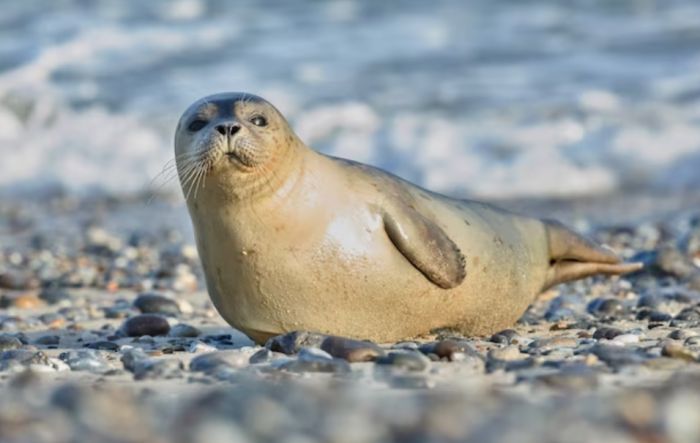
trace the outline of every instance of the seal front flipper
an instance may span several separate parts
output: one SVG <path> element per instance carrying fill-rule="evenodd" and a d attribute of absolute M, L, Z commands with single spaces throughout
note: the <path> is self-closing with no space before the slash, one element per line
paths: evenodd
<path fill-rule="evenodd" d="M 451 289 L 461 284 L 466 275 L 465 259 L 459 248 L 447 235 L 444 230 L 410 206 L 400 203 L 392 207 L 391 212 L 383 211 L 382 215 L 385 230 L 392 243 L 411 264 L 434 284 L 444 289 Z"/>
<path fill-rule="evenodd" d="M 582 236 L 567 228 L 558 221 L 543 220 L 549 249 L 550 264 L 543 290 L 547 289 L 560 283 L 574 280 L 597 274 L 612 275 L 619 275 L 636 271 L 644 266 L 640 263 L 622 263 L 621 259 L 613 252 Z"/>

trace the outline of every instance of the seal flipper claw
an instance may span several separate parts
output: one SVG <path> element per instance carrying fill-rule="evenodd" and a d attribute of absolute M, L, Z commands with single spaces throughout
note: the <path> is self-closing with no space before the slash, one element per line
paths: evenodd
<path fill-rule="evenodd" d="M 625 263 L 612 251 L 567 228 L 558 221 L 543 220 L 549 245 L 550 267 L 543 289 L 547 289 L 558 284 L 598 274 L 611 275 L 619 275 L 637 271 L 644 266 L 640 263 Z"/>
<path fill-rule="evenodd" d="M 400 203 L 393 214 L 384 211 L 383 216 L 384 227 L 387 234 L 393 244 L 412 265 L 434 284 L 444 289 L 450 289 L 460 285 L 466 276 L 466 266 L 465 259 L 459 248 L 440 227 L 411 207 Z"/>

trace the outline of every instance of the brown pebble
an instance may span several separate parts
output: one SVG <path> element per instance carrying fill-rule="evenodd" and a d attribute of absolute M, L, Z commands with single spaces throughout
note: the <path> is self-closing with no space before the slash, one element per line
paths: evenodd
<path fill-rule="evenodd" d="M 691 362 L 697 360 L 697 356 L 689 350 L 683 346 L 680 342 L 670 340 L 665 342 L 663 346 L 661 351 L 661 355 L 668 357 L 679 359 Z"/>
<path fill-rule="evenodd" d="M 14 298 L 13 302 L 13 306 L 20 309 L 33 309 L 38 307 L 42 305 L 42 301 L 36 294 L 32 293 L 24 293 Z"/>
<path fill-rule="evenodd" d="M 384 355 L 384 351 L 377 345 L 371 342 L 355 340 L 342 337 L 330 336 L 325 339 L 321 345 L 321 349 L 334 357 L 343 359 L 349 362 L 362 362 L 373 361 L 380 356 Z"/>
<path fill-rule="evenodd" d="M 456 354 L 466 353 L 470 354 L 473 353 L 473 349 L 471 349 L 467 343 L 462 343 L 449 339 L 439 341 L 431 351 L 440 358 L 445 358 L 450 361 L 454 361 Z"/>

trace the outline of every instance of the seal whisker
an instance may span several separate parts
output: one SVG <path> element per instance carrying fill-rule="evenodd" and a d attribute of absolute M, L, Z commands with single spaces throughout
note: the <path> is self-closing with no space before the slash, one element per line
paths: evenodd
<path fill-rule="evenodd" d="M 195 180 L 194 199 L 197 199 L 199 188 L 205 174 L 208 168 L 204 165 L 200 165 L 199 170 L 197 174 L 197 178 Z"/>
<path fill-rule="evenodd" d="M 193 163 L 188 169 L 181 180 L 182 182 L 183 191 L 188 190 L 185 194 L 185 199 L 188 199 L 191 188 L 192 182 L 196 173 L 198 169 L 198 164 Z"/>

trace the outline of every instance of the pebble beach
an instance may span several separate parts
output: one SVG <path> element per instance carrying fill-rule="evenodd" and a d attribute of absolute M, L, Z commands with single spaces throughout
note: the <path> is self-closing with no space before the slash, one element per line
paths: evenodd
<path fill-rule="evenodd" d="M 694 443 L 700 441 L 700 40 L 700 3 L 696 0 L 571 0 L 490 1 L 248 0 L 53 1 L 4 1 L 0 21 L 0 443 L 447 442 L 502 443 Z M 626 260 L 644 262 L 644 270 L 619 278 L 592 278 L 557 287 L 542 294 L 512 328 L 470 338 L 445 329 L 397 343 L 373 343 L 297 330 L 258 346 L 222 320 L 207 295 L 191 227 L 173 165 L 173 133 L 182 111 L 198 98 L 223 91 L 246 91 L 265 97 L 281 111 L 304 142 L 320 152 L 377 166 L 435 192 L 489 202 L 526 215 L 556 219 L 612 248 Z"/>
<path fill-rule="evenodd" d="M 400 343 L 373 343 L 300 331 L 271 339 L 265 346 L 258 346 L 220 319 L 206 293 L 185 210 L 176 200 L 113 199 L 79 200 L 61 197 L 34 204 L 19 200 L 0 204 L 0 390 L 0 442 L 199 442 L 250 441 L 333 442 L 442 441 L 495 442 L 692 442 L 700 436 L 700 213 L 691 198 L 685 208 L 663 214 L 627 214 L 613 225 L 589 221 L 624 203 L 613 200 L 551 204 L 518 202 L 520 208 L 561 216 L 569 222 L 589 225 L 588 233 L 629 259 L 644 261 L 645 271 L 615 279 L 594 278 L 562 286 L 543 294 L 512 328 L 485 337 L 464 337 L 447 330 Z M 587 223 L 575 215 L 583 210 L 591 216 Z"/>

